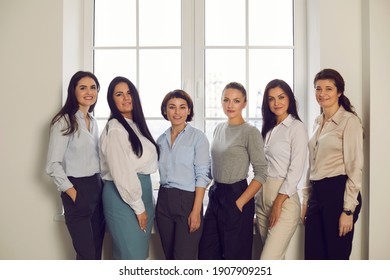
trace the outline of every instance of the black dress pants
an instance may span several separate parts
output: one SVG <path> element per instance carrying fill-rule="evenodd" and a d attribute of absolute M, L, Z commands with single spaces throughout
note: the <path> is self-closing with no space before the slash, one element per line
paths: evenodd
<path fill-rule="evenodd" d="M 79 178 L 69 177 L 69 178 L 77 192 L 76 200 L 75 202 L 64 192 L 61 193 L 65 216 L 65 221 L 72 240 L 73 245 L 76 252 L 76 259 L 81 260 L 96 260 L 101 259 L 103 241 L 105 232 L 105 222 L 102 203 L 102 192 L 103 184 L 99 173 L 92 176 Z"/>
<path fill-rule="evenodd" d="M 327 178 L 317 181 L 312 181 L 312 192 L 309 198 L 305 224 L 305 259 L 310 260 L 348 260 L 352 249 L 352 245 L 354 229 L 344 236 L 339 237 L 339 219 L 343 209 L 345 187 L 347 179 L 347 175 L 342 175 L 334 177 Z M 361 196 L 359 192 L 358 198 L 359 204 L 356 208 L 353 215 L 353 222 L 356 223 L 361 207 Z"/>
<path fill-rule="evenodd" d="M 254 228 L 254 199 L 251 199 L 243 208 L 242 212 L 238 209 L 235 202 L 246 189 L 248 185 L 246 179 L 232 184 L 222 184 L 217 182 L 209 189 L 209 203 L 205 214 L 203 231 L 199 247 L 199 259 L 217 260 L 221 259 L 232 260 L 247 260 L 252 258 L 253 226 Z"/>

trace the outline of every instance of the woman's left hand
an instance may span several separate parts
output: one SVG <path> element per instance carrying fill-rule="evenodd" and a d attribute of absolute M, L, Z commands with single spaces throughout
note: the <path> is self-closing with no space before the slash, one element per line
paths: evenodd
<path fill-rule="evenodd" d="M 188 224 L 190 232 L 190 233 L 194 232 L 200 228 L 201 221 L 200 212 L 192 210 L 188 218 Z"/>
<path fill-rule="evenodd" d="M 353 230 L 353 215 L 349 215 L 349 217 L 346 213 L 342 212 L 339 219 L 339 235 L 340 237 L 344 236 Z"/>

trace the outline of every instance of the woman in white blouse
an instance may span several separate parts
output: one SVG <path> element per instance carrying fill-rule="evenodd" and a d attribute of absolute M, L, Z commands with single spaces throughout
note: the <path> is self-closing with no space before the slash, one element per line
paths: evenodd
<path fill-rule="evenodd" d="M 53 179 L 61 193 L 61 197 L 64 209 L 65 221 L 72 240 L 73 245 L 77 255 L 75 259 L 84 260 L 101 259 L 102 247 L 105 229 L 102 201 L 102 191 L 103 185 L 100 173 L 98 144 L 99 140 L 97 123 L 91 113 L 95 106 L 100 86 L 96 77 L 92 72 L 78 71 L 72 77 L 69 83 L 67 99 L 63 107 L 54 117 L 51 122 L 50 139 L 47 157 L 46 171 Z"/>
<path fill-rule="evenodd" d="M 354 231 L 354 224 L 358 218 L 362 202 L 360 192 L 362 184 L 363 152 L 363 130 L 361 122 L 349 100 L 344 94 L 345 86 L 344 78 L 335 70 L 331 69 L 323 69 L 314 78 L 315 93 L 316 99 L 321 108 L 321 114 L 317 118 L 315 124 L 315 131 L 309 142 L 309 166 L 306 187 L 303 191 L 304 196 L 302 212 L 305 216 L 305 259 L 317 259 L 344 260 L 349 259 L 352 248 L 352 243 Z"/>
<path fill-rule="evenodd" d="M 104 212 L 108 229 L 112 238 L 114 259 L 147 259 L 149 252 L 149 243 L 154 217 L 154 207 L 150 174 L 157 171 L 158 147 L 150 133 L 145 120 L 138 91 L 130 80 L 124 77 L 116 77 L 111 82 L 108 89 L 107 98 L 111 113 L 110 117 L 100 139 L 101 146 L 100 151 L 102 175 L 104 181 L 103 196 Z"/>
<path fill-rule="evenodd" d="M 305 126 L 300 119 L 297 110 L 296 101 L 293 92 L 288 84 L 282 80 L 276 79 L 269 82 L 265 88 L 262 107 L 263 122 L 262 133 L 264 141 L 264 150 L 268 163 L 268 177 L 266 182 L 256 197 L 256 212 L 257 224 L 263 244 L 261 259 L 270 259 L 275 260 L 284 259 L 291 239 L 300 221 L 301 208 L 297 190 L 298 184 L 302 176 L 307 155 L 307 148 L 308 138 Z"/>

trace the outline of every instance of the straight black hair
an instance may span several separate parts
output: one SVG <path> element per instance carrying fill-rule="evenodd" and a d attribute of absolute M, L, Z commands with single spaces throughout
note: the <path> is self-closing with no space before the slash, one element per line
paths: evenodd
<path fill-rule="evenodd" d="M 286 93 L 289 99 L 289 103 L 287 113 L 291 114 L 294 118 L 300 121 L 301 120 L 298 114 L 297 108 L 296 101 L 295 97 L 291 88 L 285 81 L 278 79 L 274 79 L 267 84 L 264 93 L 262 107 L 262 112 L 263 122 L 262 129 L 261 133 L 264 139 L 265 139 L 267 133 L 276 125 L 277 121 L 276 115 L 270 110 L 269 103 L 269 92 L 271 89 L 279 87 Z"/>
<path fill-rule="evenodd" d="M 133 109 L 132 113 L 133 121 L 136 124 L 142 135 L 146 137 L 156 148 L 157 152 L 159 156 L 159 150 L 158 146 L 152 136 L 150 132 L 146 123 L 140 99 L 139 94 L 134 84 L 128 79 L 124 77 L 118 76 L 113 79 L 109 85 L 107 95 L 107 99 L 111 112 L 111 114 L 108 121 L 115 119 L 122 124 L 123 127 L 125 128 L 129 135 L 129 141 L 135 154 L 139 157 L 141 157 L 143 153 L 143 148 L 140 140 L 136 134 L 125 119 L 117 107 L 113 98 L 116 85 L 123 82 L 127 84 L 129 88 L 132 99 L 132 103 Z"/>

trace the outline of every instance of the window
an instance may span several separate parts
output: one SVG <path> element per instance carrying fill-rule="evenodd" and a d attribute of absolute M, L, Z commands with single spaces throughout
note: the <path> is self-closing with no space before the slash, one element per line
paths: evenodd
<path fill-rule="evenodd" d="M 109 115 L 109 110 L 105 96 L 109 82 L 117 75 L 127 76 L 139 90 L 145 115 L 152 134 L 156 138 L 169 126 L 169 122 L 163 119 L 160 113 L 160 105 L 164 95 L 170 91 L 179 88 L 186 90 L 193 97 L 195 114 L 193 125 L 203 130 L 211 142 L 213 130 L 217 123 L 225 119 L 220 103 L 222 89 L 228 82 L 235 81 L 242 83 L 248 91 L 248 104 L 244 114 L 246 119 L 260 129 L 262 93 L 267 83 L 274 78 L 283 79 L 293 88 L 301 108 L 300 112 L 301 118 L 305 119 L 305 99 L 304 95 L 306 84 L 303 78 L 305 70 L 304 25 L 305 0 L 112 0 L 84 0 L 84 25 L 93 25 L 88 36 L 94 39 L 84 41 L 84 60 L 91 64 L 84 67 L 94 70 L 101 84 L 100 98 L 95 109 L 95 115 L 102 130 Z"/>

